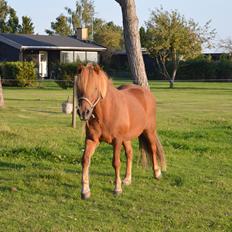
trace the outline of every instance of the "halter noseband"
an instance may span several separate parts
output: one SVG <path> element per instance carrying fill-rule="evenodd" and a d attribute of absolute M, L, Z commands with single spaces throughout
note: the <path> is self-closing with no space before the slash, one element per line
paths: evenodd
<path fill-rule="evenodd" d="M 81 100 L 83 100 L 87 102 L 90 106 L 90 111 L 93 112 L 94 107 L 96 106 L 101 99 L 100 95 L 95 101 L 93 104 L 88 98 L 84 97 L 80 97 L 78 98 L 78 102 Z M 77 107 L 79 110 L 80 106 L 79 103 L 78 103 Z M 94 118 L 96 117 L 92 114 L 93 118 Z"/>
<path fill-rule="evenodd" d="M 101 97 L 98 97 L 96 101 L 93 103 L 87 98 L 85 97 L 81 97 L 77 99 L 79 100 L 77 101 L 84 100 L 89 103 L 89 104 L 92 110 L 95 106 L 96 106 L 99 101 L 100 101 Z M 78 105 L 79 107 L 79 104 Z"/>

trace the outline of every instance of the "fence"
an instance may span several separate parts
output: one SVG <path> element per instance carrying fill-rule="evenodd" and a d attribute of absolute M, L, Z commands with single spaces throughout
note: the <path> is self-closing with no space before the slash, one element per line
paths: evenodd
<path fill-rule="evenodd" d="M 45 79 L 43 80 L 40 79 L 36 80 L 30 80 L 31 84 L 32 83 L 30 86 L 26 86 L 26 87 L 35 88 L 46 88 L 50 89 L 63 88 L 72 88 L 73 84 L 73 80 L 63 80 L 49 79 Z M 232 82 L 232 79 L 204 79 L 184 80 L 178 80 L 178 79 L 174 81 L 177 82 L 219 82 L 217 83 L 222 82 L 226 83 L 228 82 Z M 17 87 L 17 80 L 13 79 L 2 79 L 1 78 L 3 87 Z M 113 80 L 118 81 L 127 81 L 125 82 L 131 81 L 132 83 L 132 80 L 125 76 L 126 77 L 113 78 Z M 161 80 L 151 79 L 148 81 L 156 82 L 154 81 L 161 82 L 167 82 L 167 80 Z"/>

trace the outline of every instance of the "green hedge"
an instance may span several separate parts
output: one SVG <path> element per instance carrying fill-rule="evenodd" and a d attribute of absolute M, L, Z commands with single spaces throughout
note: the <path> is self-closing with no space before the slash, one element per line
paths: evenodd
<path fill-rule="evenodd" d="M 35 64 L 32 62 L 22 62 L 16 61 L 18 62 L 6 62 L 0 63 L 0 74 L 2 79 L 4 79 L 4 80 L 3 84 L 9 86 L 19 86 L 23 87 L 28 86 L 32 86 L 36 84 L 35 82 L 36 78 L 36 73 Z"/>
<path fill-rule="evenodd" d="M 73 83 L 75 75 L 77 75 L 77 68 L 80 63 L 67 63 L 63 64 L 56 64 L 55 70 L 57 82 L 58 85 L 63 88 L 73 87 Z"/>
<path fill-rule="evenodd" d="M 191 60 L 183 62 L 180 63 L 180 66 L 177 72 L 176 80 L 204 80 L 202 81 L 213 80 L 217 81 L 223 80 L 227 80 L 232 79 L 232 61 L 228 60 L 220 60 L 216 61 L 207 59 L 200 59 L 198 60 Z"/>

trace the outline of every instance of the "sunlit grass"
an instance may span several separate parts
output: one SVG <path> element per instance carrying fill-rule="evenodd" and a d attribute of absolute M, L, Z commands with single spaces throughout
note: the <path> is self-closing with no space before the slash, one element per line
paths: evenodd
<path fill-rule="evenodd" d="M 111 164 L 112 154 L 111 146 L 102 144 L 93 156 L 90 173 L 91 180 L 92 198 L 85 202 L 80 199 L 81 181 L 81 157 L 83 150 L 84 136 L 80 120 L 76 130 L 71 128 L 71 116 L 67 116 L 61 113 L 61 104 L 73 91 L 55 88 L 43 89 L 26 89 L 8 88 L 4 89 L 6 107 L 0 111 L 0 231 L 232 231 L 232 225 L 232 152 L 232 83 L 176 83 L 176 88 L 171 90 L 166 82 L 151 82 L 151 88 L 155 95 L 158 103 L 157 122 L 158 131 L 165 149 L 168 166 L 168 170 L 161 181 L 154 180 L 151 169 L 143 170 L 138 163 L 138 144 L 134 140 L 133 182 L 131 186 L 124 187 L 122 196 L 116 197 L 112 194 L 114 174 Z M 122 153 L 122 176 L 125 170 L 125 159 Z M 119 85 L 123 81 L 118 81 L 114 84 Z"/>

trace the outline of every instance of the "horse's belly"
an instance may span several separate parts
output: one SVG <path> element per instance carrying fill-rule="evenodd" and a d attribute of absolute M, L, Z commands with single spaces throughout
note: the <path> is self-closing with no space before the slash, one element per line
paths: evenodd
<path fill-rule="evenodd" d="M 102 142 L 107 142 L 105 143 L 111 144 L 113 141 L 113 137 L 109 135 L 108 136 L 104 135 L 102 135 L 99 140 Z"/>

